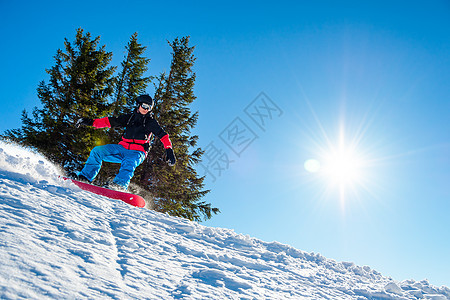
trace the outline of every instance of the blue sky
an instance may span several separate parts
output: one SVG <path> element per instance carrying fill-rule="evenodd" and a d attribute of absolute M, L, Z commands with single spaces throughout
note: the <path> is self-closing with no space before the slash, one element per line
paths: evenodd
<path fill-rule="evenodd" d="M 195 92 L 198 98 L 192 107 L 201 114 L 196 131 L 210 159 L 199 171 L 210 170 L 206 186 L 213 191 L 205 198 L 223 211 L 204 225 L 224 227 L 268 241 L 278 241 L 309 252 L 316 252 L 333 259 L 367 265 L 395 279 L 429 279 L 432 284 L 450 286 L 450 187 L 450 2 L 443 1 L 378 1 L 371 3 L 356 1 L 299 1 L 214 3 L 197 1 L 187 4 L 144 1 L 97 1 L 20 3 L 2 0 L 0 4 L 2 45 L 0 52 L 2 63 L 0 98 L 0 131 L 20 127 L 20 112 L 40 104 L 35 92 L 39 81 L 48 79 L 45 69 L 53 65 L 53 56 L 66 38 L 73 40 L 76 29 L 80 27 L 101 39 L 101 44 L 114 53 L 113 63 L 118 66 L 124 54 L 124 47 L 133 33 L 138 32 L 140 42 L 148 47 L 147 56 L 151 59 L 149 75 L 157 75 L 170 66 L 170 49 L 166 42 L 178 36 L 190 35 L 197 59 L 195 70 L 197 77 Z M 308 159 L 320 166 L 319 170 L 304 169 Z"/>

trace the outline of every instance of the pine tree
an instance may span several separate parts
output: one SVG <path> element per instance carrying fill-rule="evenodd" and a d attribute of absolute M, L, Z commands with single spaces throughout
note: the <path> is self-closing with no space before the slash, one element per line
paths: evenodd
<path fill-rule="evenodd" d="M 111 115 L 116 116 L 129 113 L 136 108 L 136 104 L 135 100 L 137 96 L 144 94 L 147 87 L 151 81 L 151 77 L 143 76 L 148 69 L 147 65 L 149 64 L 150 60 L 144 56 L 147 47 L 137 42 L 138 33 L 134 33 L 131 37 L 126 47 L 126 54 L 121 64 L 121 69 L 115 78 L 114 91 L 111 107 Z M 100 185 L 108 181 L 116 175 L 120 166 L 119 164 L 104 163 L 101 170 L 95 181 Z M 119 128 L 112 128 L 108 130 L 107 139 L 108 143 L 117 143 L 120 139 L 123 133 L 123 129 Z"/>
<path fill-rule="evenodd" d="M 77 119 L 81 117 L 92 118 L 108 114 L 107 98 L 113 94 L 113 74 L 116 68 L 108 66 L 112 57 L 112 53 L 106 51 L 104 46 L 99 47 L 100 36 L 92 39 L 90 33 L 85 33 L 81 28 L 76 31 L 75 41 L 71 43 L 65 38 L 65 51 L 59 49 L 54 57 L 56 65 L 45 71 L 50 75 L 49 83 L 40 82 L 37 91 L 42 108 L 35 107 L 31 118 L 24 109 L 22 116 L 22 128 L 8 131 L 2 136 L 27 145 L 36 148 L 49 158 L 63 167 L 67 170 L 77 169 L 87 158 L 90 150 L 94 146 L 102 143 L 101 132 L 90 129 L 77 129 L 73 126 Z"/>
<path fill-rule="evenodd" d="M 191 130 L 195 127 L 198 117 L 198 111 L 192 114 L 189 106 L 196 98 L 193 91 L 195 82 L 195 74 L 192 69 L 195 61 L 193 53 L 194 47 L 189 46 L 189 36 L 175 39 L 170 45 L 172 49 L 172 60 L 169 74 L 161 74 L 157 79 L 156 92 L 154 97 L 156 104 L 154 109 L 155 117 L 170 135 L 177 160 L 175 167 L 170 167 L 166 165 L 164 149 L 159 139 L 154 139 L 148 156 L 134 178 L 153 195 L 155 210 L 198 221 L 211 218 L 212 214 L 220 211 L 216 208 L 212 208 L 210 203 L 201 200 L 210 190 L 204 190 L 204 177 L 199 177 L 194 167 L 199 162 L 204 151 L 200 148 L 195 148 L 199 137 L 191 134 Z"/>
<path fill-rule="evenodd" d="M 145 77 L 144 75 L 148 68 L 147 66 L 151 60 L 142 55 L 145 53 L 147 47 L 144 46 L 137 41 L 137 33 L 134 33 L 131 37 L 129 42 L 126 47 L 127 53 L 121 65 L 122 69 L 116 78 L 115 93 L 115 97 L 113 104 L 114 109 L 113 112 L 116 115 L 127 113 L 136 106 L 135 98 L 138 96 L 145 93 L 146 88 L 151 81 L 151 77 Z"/>

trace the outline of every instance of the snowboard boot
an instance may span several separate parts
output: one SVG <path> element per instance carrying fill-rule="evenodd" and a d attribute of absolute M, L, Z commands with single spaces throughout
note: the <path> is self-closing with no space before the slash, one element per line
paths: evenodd
<path fill-rule="evenodd" d="M 86 183 L 90 183 L 90 182 L 84 175 L 78 174 L 74 172 L 70 172 L 72 173 L 69 173 L 68 177 L 78 181 Z"/>
<path fill-rule="evenodd" d="M 127 192 L 127 189 L 124 187 L 114 182 L 109 182 L 105 187 L 112 190 L 123 192 Z"/>

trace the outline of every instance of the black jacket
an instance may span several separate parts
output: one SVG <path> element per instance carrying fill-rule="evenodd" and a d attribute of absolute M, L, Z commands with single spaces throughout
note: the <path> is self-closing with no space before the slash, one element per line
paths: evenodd
<path fill-rule="evenodd" d="M 119 144 L 130 150 L 137 150 L 147 152 L 150 148 L 149 143 L 153 134 L 159 138 L 163 143 L 165 148 L 171 148 L 172 146 L 168 135 L 150 114 L 143 115 L 136 111 L 135 113 L 121 115 L 117 117 L 107 117 L 99 119 L 94 119 L 93 126 L 97 128 L 112 127 L 118 127 L 125 128 L 125 131 L 122 137 L 122 141 Z"/>

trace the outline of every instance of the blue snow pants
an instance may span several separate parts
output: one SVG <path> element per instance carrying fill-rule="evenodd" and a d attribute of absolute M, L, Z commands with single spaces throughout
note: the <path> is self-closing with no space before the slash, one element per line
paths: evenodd
<path fill-rule="evenodd" d="M 127 188 L 134 174 L 135 168 L 141 164 L 145 159 L 145 153 L 137 150 L 129 150 L 118 144 L 109 144 L 101 146 L 97 146 L 93 148 L 88 159 L 87 160 L 83 169 L 81 170 L 80 175 L 84 176 L 91 181 L 96 177 L 101 168 L 103 161 L 114 163 L 120 163 L 121 165 L 120 169 L 113 182 L 125 188 Z"/>

